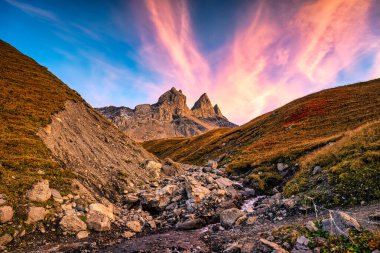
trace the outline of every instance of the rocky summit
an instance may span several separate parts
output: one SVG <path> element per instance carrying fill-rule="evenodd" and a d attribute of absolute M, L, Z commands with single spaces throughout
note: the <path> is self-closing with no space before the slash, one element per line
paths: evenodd
<path fill-rule="evenodd" d="M 212 129 L 223 127 L 231 128 L 236 126 L 227 119 L 222 113 L 218 105 L 213 106 L 206 93 L 199 98 L 190 110 L 186 103 L 186 97 L 181 91 L 173 87 L 162 95 L 159 98 L 157 103 L 151 105 L 147 104 L 138 105 L 133 109 L 126 107 L 120 107 L 110 106 L 96 109 L 101 113 L 108 118 L 125 133 L 133 139 L 139 141 L 144 141 L 169 137 L 179 137 L 183 136 L 187 137 L 197 135 L 208 131 Z"/>

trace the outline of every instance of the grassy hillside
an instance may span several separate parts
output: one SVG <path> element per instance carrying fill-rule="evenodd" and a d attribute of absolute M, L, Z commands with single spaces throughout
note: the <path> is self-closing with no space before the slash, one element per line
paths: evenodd
<path fill-rule="evenodd" d="M 230 129 L 218 129 L 199 136 L 188 138 L 166 139 L 145 142 L 144 147 L 160 157 L 169 157 L 177 161 L 199 164 L 203 164 L 209 159 L 220 159 L 222 164 L 227 164 L 231 172 L 251 174 L 250 178 L 259 182 L 263 189 L 279 183 L 282 178 L 274 168 L 273 164 L 279 162 L 296 163 L 301 157 L 330 143 L 341 139 L 346 131 L 352 130 L 366 123 L 380 118 L 380 78 L 371 81 L 324 90 L 293 101 L 278 109 L 263 115 L 238 128 Z"/>
<path fill-rule="evenodd" d="M 70 173 L 62 169 L 56 162 L 52 161 L 50 151 L 36 134 L 40 128 L 48 124 L 51 115 L 63 109 L 65 100 L 83 101 L 79 95 L 69 88 L 65 84 L 43 67 L 30 58 L 24 55 L 8 44 L 0 40 L 0 159 L 0 193 L 6 193 L 11 202 L 20 201 L 19 195 L 25 194 L 26 189 L 42 177 L 51 181 L 52 186 L 64 190 L 68 183 L 67 178 L 71 177 Z"/>
<path fill-rule="evenodd" d="M 327 146 L 305 156 L 300 159 L 301 169 L 292 180 L 287 183 L 285 187 L 285 194 L 289 195 L 301 193 L 316 200 L 317 202 L 328 203 L 332 205 L 343 204 L 359 204 L 363 200 L 367 202 L 373 199 L 380 199 L 380 121 L 376 121 L 364 125 L 352 131 L 346 132 L 343 138 L 332 145 Z M 321 168 L 313 171 L 318 166 Z"/>

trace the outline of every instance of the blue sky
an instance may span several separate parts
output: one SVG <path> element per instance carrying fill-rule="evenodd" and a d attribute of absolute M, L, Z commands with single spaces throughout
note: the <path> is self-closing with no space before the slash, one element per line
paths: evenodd
<path fill-rule="evenodd" d="M 0 0 L 0 38 L 11 44 L 43 65 L 80 94 L 93 106 L 122 105 L 131 107 L 143 103 L 154 103 L 163 92 L 174 86 L 184 91 L 188 98 L 189 107 L 202 93 L 207 92 L 213 102 L 219 104 L 224 114 L 233 121 L 241 124 L 261 114 L 284 104 L 296 98 L 321 89 L 378 77 L 380 73 L 380 2 L 375 0 L 286 0 L 282 1 L 214 0 L 194 0 L 190 1 L 150 0 L 116 1 Z"/>

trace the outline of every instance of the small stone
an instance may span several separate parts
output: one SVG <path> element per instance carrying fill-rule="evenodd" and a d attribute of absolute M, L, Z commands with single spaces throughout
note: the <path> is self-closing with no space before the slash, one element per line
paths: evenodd
<path fill-rule="evenodd" d="M 77 233 L 76 238 L 80 240 L 83 239 L 87 238 L 89 236 L 89 232 L 87 231 L 79 231 L 81 232 Z"/>
<path fill-rule="evenodd" d="M 246 222 L 247 225 L 251 225 L 256 223 L 257 221 L 257 217 L 253 216 L 251 217 L 249 217 Z"/>
<path fill-rule="evenodd" d="M 190 230 L 200 228 L 204 226 L 205 224 L 204 220 L 197 218 L 198 219 L 194 219 L 179 223 L 176 224 L 176 229 L 181 230 Z"/>
<path fill-rule="evenodd" d="M 123 233 L 123 237 L 127 239 L 129 239 L 137 234 L 135 233 L 130 231 L 126 231 Z"/>
<path fill-rule="evenodd" d="M 12 236 L 8 234 L 5 234 L 1 236 L 0 239 L 0 246 L 4 246 L 11 242 L 13 240 Z"/>
<path fill-rule="evenodd" d="M 209 160 L 206 165 L 206 167 L 211 167 L 213 169 L 217 169 L 218 165 L 218 164 L 219 163 L 214 160 Z"/>
<path fill-rule="evenodd" d="M 137 221 L 128 221 L 126 224 L 126 225 L 128 228 L 129 229 L 133 232 L 138 233 L 142 231 L 142 227 L 140 223 Z"/>
<path fill-rule="evenodd" d="M 302 245 L 307 246 L 309 242 L 309 239 L 303 236 L 299 237 L 298 236 L 296 243 Z"/>
<path fill-rule="evenodd" d="M 11 221 L 13 217 L 14 213 L 13 208 L 10 206 L 1 206 L 0 209 L 0 224 L 2 224 Z"/>
<path fill-rule="evenodd" d="M 314 232 L 318 231 L 318 229 L 314 223 L 313 221 L 308 221 L 305 225 L 305 226 L 310 232 Z"/>
<path fill-rule="evenodd" d="M 314 175 L 320 172 L 321 171 L 321 167 L 319 166 L 315 166 L 313 169 L 312 174 Z"/>
<path fill-rule="evenodd" d="M 246 214 L 242 211 L 236 208 L 232 208 L 222 211 L 220 214 L 220 221 L 222 226 L 226 228 L 228 228 L 232 227 L 235 223 L 237 219 L 245 215 Z"/>
<path fill-rule="evenodd" d="M 151 220 L 147 222 L 151 229 L 156 229 L 156 224 L 154 220 Z"/>

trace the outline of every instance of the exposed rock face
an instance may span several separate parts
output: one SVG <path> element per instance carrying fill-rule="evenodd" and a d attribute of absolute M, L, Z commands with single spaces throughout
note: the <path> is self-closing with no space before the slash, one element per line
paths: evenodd
<path fill-rule="evenodd" d="M 228 121 L 222 114 L 218 106 L 213 107 L 207 95 L 203 94 L 190 110 L 186 103 L 186 97 L 181 90 L 176 90 L 175 87 L 161 95 L 157 103 L 152 105 L 147 104 L 139 105 L 132 109 L 125 107 L 117 107 L 111 106 L 96 109 L 112 121 L 112 122 L 133 139 L 140 141 L 144 141 L 168 137 L 183 136 L 192 136 L 203 133 L 212 129 L 220 127 L 234 127 L 236 125 Z"/>
<path fill-rule="evenodd" d="M 95 193 L 99 193 L 109 199 L 117 201 L 123 193 L 124 190 L 133 189 L 136 185 L 145 183 L 146 181 L 155 180 L 151 173 L 143 167 L 147 160 L 156 161 L 155 157 L 146 151 L 138 144 L 126 136 L 106 119 L 100 115 L 88 105 L 84 103 L 76 103 L 72 101 L 66 101 L 64 110 L 52 116 L 52 123 L 39 131 L 38 135 L 42 138 L 46 146 L 49 148 L 56 159 L 64 163 L 67 168 L 77 174 L 78 178 L 85 187 Z"/>

